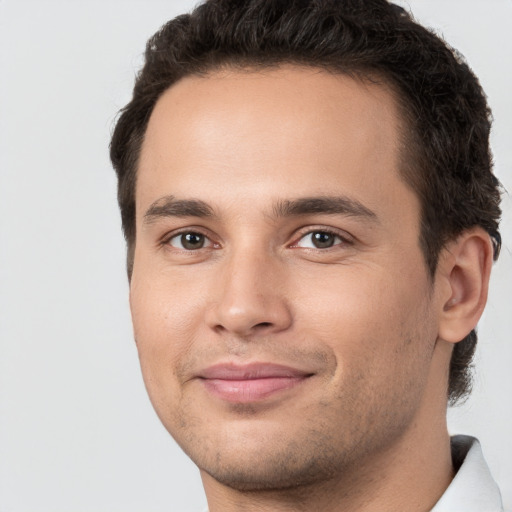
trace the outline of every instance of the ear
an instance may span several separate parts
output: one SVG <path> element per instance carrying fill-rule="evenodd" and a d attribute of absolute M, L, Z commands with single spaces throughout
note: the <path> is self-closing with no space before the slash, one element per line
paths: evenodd
<path fill-rule="evenodd" d="M 464 232 L 454 241 L 450 243 L 443 249 L 439 262 L 437 278 L 442 280 L 444 284 L 443 288 L 442 308 L 439 326 L 439 338 L 452 343 L 457 343 L 466 337 L 476 326 L 484 309 L 487 299 L 489 281 L 493 258 L 493 246 L 489 235 L 482 228 L 478 227 Z"/>

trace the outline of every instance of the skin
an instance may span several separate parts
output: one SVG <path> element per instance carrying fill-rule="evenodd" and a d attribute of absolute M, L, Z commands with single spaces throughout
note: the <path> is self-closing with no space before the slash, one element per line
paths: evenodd
<path fill-rule="evenodd" d="M 490 265 L 490 241 L 478 229 L 465 234 L 444 251 L 434 280 L 429 277 L 419 243 L 420 201 L 399 176 L 402 123 L 393 95 L 387 88 L 312 69 L 285 66 L 265 71 L 221 71 L 181 80 L 160 98 L 152 114 L 141 153 L 136 194 L 136 242 L 130 299 L 135 335 L 144 379 L 151 401 L 165 427 L 199 467 L 211 512 L 271 510 L 376 511 L 430 511 L 453 477 L 445 416 L 448 367 L 452 346 L 473 328 L 483 308 Z M 255 362 L 273 363 L 295 368 L 308 375 L 297 384 L 259 399 L 234 402 L 218 396 L 198 377 L 204 369 L 220 363 L 246 364 Z M 314 197 L 344 198 L 343 209 L 311 211 L 304 207 L 287 209 L 289 202 Z M 184 246 L 183 233 L 204 237 L 204 245 Z M 311 233 L 333 243 L 331 247 L 315 247 Z"/>

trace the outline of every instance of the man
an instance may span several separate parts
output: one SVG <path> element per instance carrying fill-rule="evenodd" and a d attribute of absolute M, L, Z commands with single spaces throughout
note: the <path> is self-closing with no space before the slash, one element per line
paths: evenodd
<path fill-rule="evenodd" d="M 111 157 L 119 179 L 119 199 L 128 250 L 131 310 L 142 371 L 151 402 L 165 427 L 200 469 L 210 511 L 494 511 L 502 510 L 500 494 L 487 469 L 476 439 L 460 437 L 450 440 L 446 425 L 446 407 L 469 393 L 469 367 L 476 344 L 475 327 L 485 307 L 491 264 L 500 251 L 498 182 L 492 174 L 489 147 L 490 114 L 479 83 L 465 63 L 438 38 L 414 22 L 405 11 L 383 0 L 249 0 L 208 0 L 191 14 L 173 19 L 148 42 L 145 65 L 137 79 L 133 98 L 119 118 L 111 143 Z"/>

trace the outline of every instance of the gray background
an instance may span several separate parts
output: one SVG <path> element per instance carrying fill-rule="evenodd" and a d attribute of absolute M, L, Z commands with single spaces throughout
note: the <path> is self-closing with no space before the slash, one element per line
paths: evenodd
<path fill-rule="evenodd" d="M 129 100 L 135 70 L 140 64 L 145 41 L 162 23 L 196 3 L 188 0 L 56 1 L 0 0 L 0 512 L 104 512 L 200 511 L 205 503 L 198 473 L 160 425 L 145 394 L 131 332 L 124 265 L 124 249 L 115 197 L 115 181 L 106 150 L 116 111 Z M 503 246 L 501 261 L 495 266 L 489 305 L 481 322 L 475 391 L 470 401 L 450 413 L 450 430 L 478 435 L 508 507 L 512 508 L 512 411 L 512 345 L 510 341 L 512 310 L 512 200 L 504 195 Z M 512 0 L 409 0 L 409 4 L 418 19 L 444 34 L 467 58 L 487 92 L 495 117 L 493 144 L 497 174 L 507 189 L 512 191 Z"/>

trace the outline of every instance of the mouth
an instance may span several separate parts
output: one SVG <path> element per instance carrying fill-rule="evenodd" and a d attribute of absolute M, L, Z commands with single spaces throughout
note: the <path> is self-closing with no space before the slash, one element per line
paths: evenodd
<path fill-rule="evenodd" d="M 282 392 L 296 387 L 313 375 L 298 369 L 285 366 L 267 363 L 254 363 L 246 365 L 239 365 L 231 363 L 215 365 L 206 369 L 200 373 L 198 377 L 202 382 L 207 391 L 213 395 L 223 400 L 234 403 L 247 403 L 258 402 Z"/>

